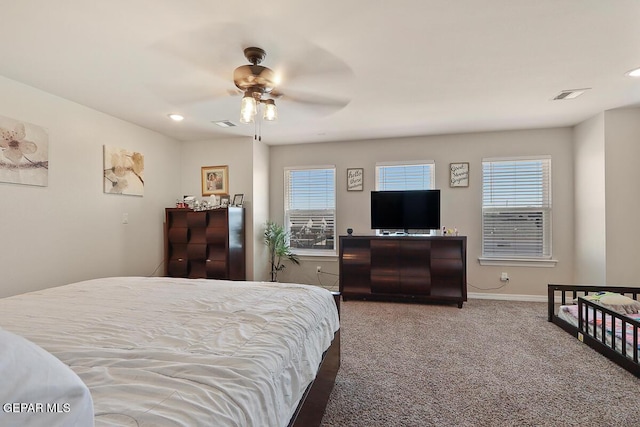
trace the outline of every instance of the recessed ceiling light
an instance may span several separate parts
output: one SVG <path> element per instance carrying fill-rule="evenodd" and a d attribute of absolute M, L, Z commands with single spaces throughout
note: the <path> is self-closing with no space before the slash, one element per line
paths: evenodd
<path fill-rule="evenodd" d="M 627 76 L 634 77 L 640 77 L 640 68 L 636 68 L 636 69 L 630 71 L 626 73 Z"/>
<path fill-rule="evenodd" d="M 227 120 L 222 120 L 224 121 L 214 121 L 213 123 L 219 126 L 225 128 L 233 127 L 237 126 L 233 123 Z"/>
<path fill-rule="evenodd" d="M 168 117 L 175 121 L 182 121 L 184 118 L 185 117 L 179 114 L 171 113 L 173 114 L 169 114 Z"/>

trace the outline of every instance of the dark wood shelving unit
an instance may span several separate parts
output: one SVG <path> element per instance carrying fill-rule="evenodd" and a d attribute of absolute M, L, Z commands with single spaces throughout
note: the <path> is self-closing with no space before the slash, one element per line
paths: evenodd
<path fill-rule="evenodd" d="M 245 261 L 245 241 L 244 209 L 240 207 L 229 207 L 202 211 L 195 211 L 183 208 L 167 208 L 165 226 L 165 275 L 172 277 L 223 279 L 238 280 L 245 280 L 246 276 Z"/>
<path fill-rule="evenodd" d="M 339 262 L 340 290 L 343 299 L 408 300 L 426 302 L 445 302 L 456 303 L 460 308 L 467 299 L 466 272 L 466 236 L 447 237 L 442 236 L 339 236 L 340 256 Z"/>

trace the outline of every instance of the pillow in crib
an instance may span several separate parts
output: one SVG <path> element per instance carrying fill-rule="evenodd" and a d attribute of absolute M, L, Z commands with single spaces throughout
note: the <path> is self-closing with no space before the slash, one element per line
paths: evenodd
<path fill-rule="evenodd" d="M 612 310 L 622 314 L 634 314 L 639 313 L 640 309 L 640 302 L 633 299 L 629 297 L 619 294 L 608 294 L 602 296 L 599 301 L 599 304 Z"/>

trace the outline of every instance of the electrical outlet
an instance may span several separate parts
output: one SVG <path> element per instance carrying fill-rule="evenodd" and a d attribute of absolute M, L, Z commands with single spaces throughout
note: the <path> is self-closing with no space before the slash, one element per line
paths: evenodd
<path fill-rule="evenodd" d="M 316 268 L 316 272 L 319 273 L 321 272 L 321 266 L 317 266 Z"/>
<path fill-rule="evenodd" d="M 128 213 L 123 213 L 122 216 L 122 224 L 128 224 L 129 222 L 129 218 Z"/>
<path fill-rule="evenodd" d="M 501 281 L 505 282 L 509 281 L 508 273 L 504 272 L 502 272 L 500 278 Z"/>

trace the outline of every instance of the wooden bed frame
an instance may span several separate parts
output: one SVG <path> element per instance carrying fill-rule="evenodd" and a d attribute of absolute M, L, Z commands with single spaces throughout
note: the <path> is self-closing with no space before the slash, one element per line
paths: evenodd
<path fill-rule="evenodd" d="M 640 327 L 640 322 L 588 300 L 581 298 L 591 293 L 606 291 L 619 293 L 637 300 L 640 293 L 640 288 L 626 287 L 575 285 L 564 285 L 548 284 L 548 321 L 552 322 L 625 369 L 640 378 L 640 364 L 638 356 L 638 331 Z M 600 338 L 597 335 L 595 326 L 591 332 L 588 327 L 588 319 L 583 319 L 583 313 L 600 313 L 607 317 L 611 316 L 613 325 L 618 320 L 625 327 L 632 327 L 635 333 L 633 345 L 636 350 L 631 356 L 626 353 L 626 338 L 624 334 L 622 339 L 611 336 L 611 343 L 606 343 L 606 334 L 603 322 L 600 328 Z M 576 297 L 578 301 L 578 327 L 573 325 L 558 317 L 557 313 L 559 305 L 570 305 Z M 616 349 L 616 341 L 621 341 L 621 351 Z M 584 310 L 583 306 L 590 307 L 592 310 Z"/>
<path fill-rule="evenodd" d="M 323 355 L 316 378 L 307 388 L 288 426 L 289 427 L 315 427 L 320 426 L 330 395 L 335 383 L 336 376 L 340 366 L 340 329 L 335 334 L 331 345 Z M 338 311 L 340 315 L 340 292 L 332 292 Z"/>

